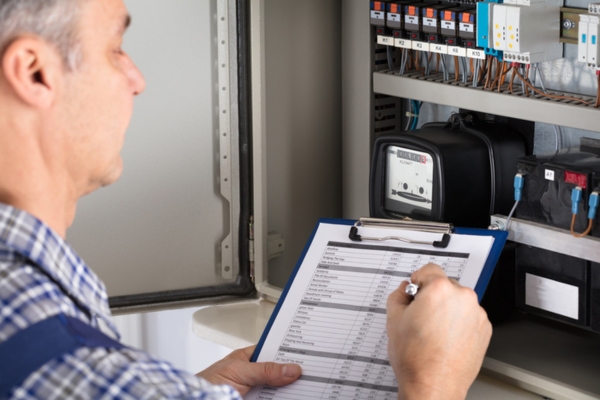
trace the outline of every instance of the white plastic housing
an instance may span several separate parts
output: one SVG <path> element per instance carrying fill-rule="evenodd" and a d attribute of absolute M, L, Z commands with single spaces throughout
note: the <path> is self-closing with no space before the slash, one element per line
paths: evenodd
<path fill-rule="evenodd" d="M 578 62 L 588 63 L 587 53 L 588 33 L 589 15 L 585 14 L 580 14 L 580 19 L 578 27 Z"/>
<path fill-rule="evenodd" d="M 578 37 L 578 61 L 585 63 L 592 66 L 598 66 L 600 58 L 600 50 L 598 45 L 598 41 L 600 37 L 600 16 L 594 15 L 581 14 L 580 17 Z"/>
<path fill-rule="evenodd" d="M 532 2 L 528 5 L 494 4 L 493 9 L 493 36 L 492 44 L 494 49 L 504 51 L 504 60 L 509 61 L 514 61 L 528 64 L 562 58 L 562 46 L 559 41 L 560 35 L 560 2 L 556 0 L 548 0 L 541 2 Z"/>

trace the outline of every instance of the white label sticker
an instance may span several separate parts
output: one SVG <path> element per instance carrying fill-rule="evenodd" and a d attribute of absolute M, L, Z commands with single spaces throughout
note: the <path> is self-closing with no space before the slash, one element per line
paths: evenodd
<path fill-rule="evenodd" d="M 385 20 L 385 14 L 384 12 L 371 10 L 371 11 L 370 15 L 372 19 L 378 19 Z"/>
<path fill-rule="evenodd" d="M 485 58 L 485 54 L 483 50 L 467 49 L 467 57 L 472 58 L 484 60 Z"/>
<path fill-rule="evenodd" d="M 545 169 L 545 179 L 552 181 L 554 181 L 555 177 L 555 172 L 552 170 Z"/>
<path fill-rule="evenodd" d="M 393 46 L 393 37 L 378 35 L 377 38 L 377 43 L 381 45 Z"/>
<path fill-rule="evenodd" d="M 387 19 L 388 21 L 399 22 L 401 21 L 401 15 L 399 14 L 392 13 L 388 13 L 387 15 Z"/>
<path fill-rule="evenodd" d="M 448 46 L 447 45 L 437 44 L 430 44 L 430 51 L 436 53 L 443 54 L 447 54 L 447 50 Z"/>
<path fill-rule="evenodd" d="M 418 25 L 418 17 L 416 16 L 405 15 L 405 23 L 408 24 Z"/>
<path fill-rule="evenodd" d="M 442 29 L 446 29 L 455 30 L 456 24 L 454 21 L 447 21 L 445 20 L 441 22 L 441 27 Z"/>
<path fill-rule="evenodd" d="M 578 287 L 527 273 L 526 275 L 525 300 L 525 304 L 537 308 L 577 320 L 579 317 L 579 289 Z"/>
<path fill-rule="evenodd" d="M 437 20 L 434 18 L 423 18 L 423 26 L 437 27 Z"/>
<path fill-rule="evenodd" d="M 414 50 L 425 51 L 429 51 L 429 43 L 416 41 L 413 41 L 412 44 L 412 49 Z"/>
<path fill-rule="evenodd" d="M 407 39 L 403 39 L 397 38 L 395 40 L 395 47 L 405 48 L 410 49 L 412 49 L 412 41 Z"/>
<path fill-rule="evenodd" d="M 457 56 L 466 57 L 466 53 L 467 53 L 466 49 L 461 47 L 455 46 L 448 46 L 448 54 Z"/>
<path fill-rule="evenodd" d="M 459 24 L 459 29 L 460 31 L 473 33 L 474 31 L 474 24 L 462 23 Z"/>

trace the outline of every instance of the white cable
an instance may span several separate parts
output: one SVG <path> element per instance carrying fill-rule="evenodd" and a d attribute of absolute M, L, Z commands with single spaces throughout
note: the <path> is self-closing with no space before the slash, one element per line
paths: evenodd
<path fill-rule="evenodd" d="M 507 231 L 509 227 L 511 219 L 516 209 L 518 204 L 519 204 L 519 201 L 517 200 L 511 210 L 508 216 L 505 228 L 506 232 Z"/>

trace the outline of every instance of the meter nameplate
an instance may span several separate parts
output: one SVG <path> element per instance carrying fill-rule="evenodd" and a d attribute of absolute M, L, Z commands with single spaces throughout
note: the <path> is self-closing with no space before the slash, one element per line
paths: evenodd
<path fill-rule="evenodd" d="M 430 210 L 432 209 L 433 178 L 434 172 L 434 162 L 431 154 L 395 146 L 389 146 L 387 150 L 387 168 L 386 197 L 391 200 Z"/>

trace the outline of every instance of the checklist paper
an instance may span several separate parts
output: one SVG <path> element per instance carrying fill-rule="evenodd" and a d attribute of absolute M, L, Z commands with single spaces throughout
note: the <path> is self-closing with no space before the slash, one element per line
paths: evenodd
<path fill-rule="evenodd" d="M 397 399 L 398 385 L 387 355 L 386 312 L 387 297 L 418 268 L 430 262 L 438 264 L 445 270 L 448 276 L 456 279 L 463 285 L 475 288 L 496 239 L 492 236 L 453 234 L 447 248 L 440 249 L 432 246 L 400 242 L 395 240 L 354 242 L 348 238 L 349 228 L 347 224 L 320 222 L 278 304 L 253 357 L 255 361 L 293 362 L 301 365 L 303 371 L 299 381 L 282 388 L 264 386 L 255 388 L 246 395 L 244 399 Z M 360 227 L 362 236 L 400 236 L 414 240 L 440 240 L 440 234 L 392 229 Z"/>

